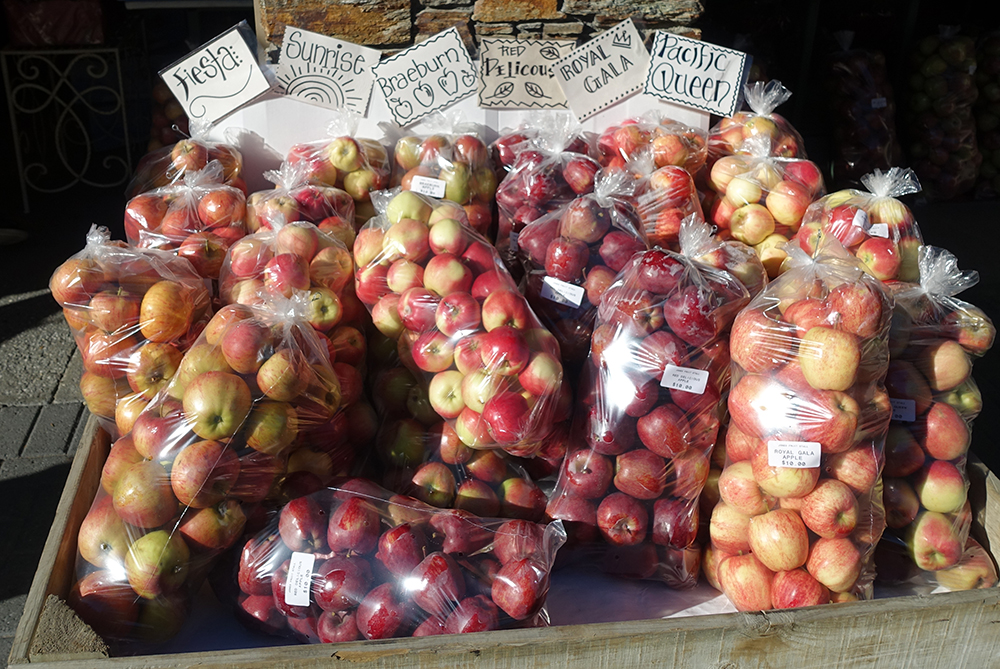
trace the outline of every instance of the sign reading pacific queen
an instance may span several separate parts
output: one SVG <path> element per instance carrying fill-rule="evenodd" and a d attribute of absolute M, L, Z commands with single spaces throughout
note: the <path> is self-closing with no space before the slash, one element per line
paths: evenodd
<path fill-rule="evenodd" d="M 402 126 L 411 125 L 435 111 L 440 110 L 476 92 L 477 75 L 467 50 L 456 28 L 451 28 L 380 62 L 374 69 L 376 82 L 396 123 Z"/>
<path fill-rule="evenodd" d="M 625 98 L 641 90 L 649 61 L 649 55 L 643 43 L 642 38 L 631 19 L 627 19 L 569 53 L 554 65 L 555 74 L 571 109 L 581 121 Z"/>
<path fill-rule="evenodd" d="M 667 101 L 727 117 L 731 116 L 739 109 L 742 88 L 749 71 L 750 59 L 745 53 L 658 30 L 651 48 L 651 61 L 643 92 Z"/>
<path fill-rule="evenodd" d="M 507 38 L 483 38 L 480 44 L 478 102 L 480 108 L 517 109 L 567 109 L 566 99 L 554 75 L 553 68 L 554 63 L 573 50 L 573 42 L 557 40 L 526 40 Z"/>
<path fill-rule="evenodd" d="M 275 71 L 277 79 L 285 95 L 328 108 L 348 108 L 360 115 L 365 115 L 374 81 L 372 69 L 379 61 L 381 52 L 292 26 L 286 26 L 282 42 L 282 49 Z"/>
<path fill-rule="evenodd" d="M 259 66 L 246 39 L 255 40 L 252 32 L 244 21 L 161 71 L 160 75 L 191 120 L 200 120 L 214 123 L 269 90 L 270 86 Z"/>

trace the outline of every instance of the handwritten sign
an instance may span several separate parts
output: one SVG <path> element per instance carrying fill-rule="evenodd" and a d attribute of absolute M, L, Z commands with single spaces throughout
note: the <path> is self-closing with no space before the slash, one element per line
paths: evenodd
<path fill-rule="evenodd" d="M 361 115 L 366 113 L 374 80 L 372 70 L 379 61 L 380 52 L 288 25 L 285 30 L 280 57 L 275 70 L 278 81 L 286 95 L 328 108 L 347 108 Z"/>
<path fill-rule="evenodd" d="M 216 122 L 238 108 L 269 90 L 270 86 L 256 61 L 256 57 L 244 37 L 244 27 L 254 40 L 244 21 L 160 72 L 160 76 L 180 103 L 190 119 Z"/>
<path fill-rule="evenodd" d="M 732 116 L 739 108 L 742 88 L 749 71 L 750 59 L 745 53 L 662 31 L 657 31 L 650 53 L 651 61 L 643 92 L 671 102 L 724 116 Z"/>
<path fill-rule="evenodd" d="M 379 63 L 374 70 L 377 85 L 384 96 L 395 121 L 402 126 L 410 125 L 427 116 L 475 93 L 477 80 L 475 68 L 456 28 L 450 28 L 421 43 Z"/>
<path fill-rule="evenodd" d="M 555 74 L 571 109 L 581 121 L 625 98 L 641 90 L 649 61 L 649 55 L 632 20 L 628 19 L 574 50 L 555 64 Z"/>
<path fill-rule="evenodd" d="M 573 50 L 573 43 L 559 40 L 521 40 L 506 38 L 485 38 L 481 41 L 479 76 L 478 101 L 480 108 L 567 109 L 567 101 L 553 73 L 553 64 Z"/>

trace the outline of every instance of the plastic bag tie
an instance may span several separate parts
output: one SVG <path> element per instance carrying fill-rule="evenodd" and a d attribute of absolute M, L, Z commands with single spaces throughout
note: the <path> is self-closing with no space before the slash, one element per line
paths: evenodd
<path fill-rule="evenodd" d="M 593 196 L 598 205 L 606 209 L 612 209 L 615 199 L 632 195 L 635 187 L 635 180 L 630 173 L 624 170 L 608 173 L 602 170 L 595 181 Z"/>
<path fill-rule="evenodd" d="M 306 161 L 291 163 L 286 161 L 281 164 L 277 170 L 268 170 L 263 173 L 263 177 L 281 189 L 292 190 L 307 185 L 309 181 L 309 173 L 310 167 Z"/>
<path fill-rule="evenodd" d="M 696 214 L 691 214 L 682 220 L 678 234 L 681 254 L 692 258 L 704 255 L 720 244 L 714 235 L 715 227 L 699 219 Z"/>
<path fill-rule="evenodd" d="M 788 100 L 792 94 L 779 80 L 771 80 L 765 84 L 761 82 L 744 85 L 744 96 L 748 105 L 752 111 L 761 116 L 768 116 L 773 113 L 776 108 Z"/>
<path fill-rule="evenodd" d="M 876 169 L 870 174 L 864 175 L 861 179 L 862 183 L 870 192 L 878 197 L 890 197 L 897 198 L 909 194 L 921 192 L 921 186 L 915 172 L 909 168 L 893 167 L 886 172 Z"/>

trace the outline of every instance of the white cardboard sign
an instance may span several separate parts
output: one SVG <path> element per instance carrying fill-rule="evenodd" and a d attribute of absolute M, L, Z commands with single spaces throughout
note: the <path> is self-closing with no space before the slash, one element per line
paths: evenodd
<path fill-rule="evenodd" d="M 478 101 L 481 108 L 516 109 L 567 109 L 567 100 L 553 73 L 553 64 L 573 50 L 573 42 L 557 40 L 523 40 L 508 38 L 484 38 L 480 45 Z"/>
<path fill-rule="evenodd" d="M 374 81 L 372 70 L 379 62 L 380 52 L 292 26 L 286 26 L 280 56 L 274 72 L 285 95 L 298 98 L 310 103 L 329 108 L 348 108 L 362 116 L 366 113 Z"/>
<path fill-rule="evenodd" d="M 450 28 L 425 41 L 380 62 L 374 69 L 376 82 L 396 123 L 402 126 L 411 125 L 435 111 L 441 110 L 475 93 L 477 80 L 476 70 L 465 46 L 456 28 Z"/>
<path fill-rule="evenodd" d="M 223 118 L 235 110 L 268 91 L 270 86 L 258 64 L 238 25 L 195 50 L 176 63 L 160 71 L 160 76 L 182 106 L 190 119 L 207 121 L 213 123 Z"/>
<path fill-rule="evenodd" d="M 642 39 L 631 19 L 627 19 L 569 53 L 555 64 L 555 74 L 571 109 L 581 121 L 627 97 L 641 91 L 649 62 L 649 56 Z"/>
<path fill-rule="evenodd" d="M 651 60 L 644 88 L 646 93 L 668 101 L 727 117 L 731 116 L 739 109 L 742 89 L 749 71 L 750 59 L 746 53 L 662 31 L 657 31 L 650 52 Z"/>

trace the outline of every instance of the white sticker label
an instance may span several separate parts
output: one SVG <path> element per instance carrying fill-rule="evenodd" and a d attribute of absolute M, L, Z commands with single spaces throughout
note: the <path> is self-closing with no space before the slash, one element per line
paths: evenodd
<path fill-rule="evenodd" d="M 874 109 L 881 109 L 887 107 L 887 99 L 884 97 L 879 97 L 871 100 L 871 107 Z"/>
<path fill-rule="evenodd" d="M 801 468 L 818 468 L 821 463 L 821 444 L 816 442 L 782 441 L 771 441 L 767 442 L 768 450 L 768 465 L 774 467 Z"/>
<path fill-rule="evenodd" d="M 517 252 L 518 250 L 518 232 L 511 232 L 509 237 L 509 241 L 510 247 L 512 251 Z"/>
<path fill-rule="evenodd" d="M 576 307 L 580 306 L 585 295 L 585 290 L 582 286 L 578 286 L 549 276 L 543 278 L 543 285 L 540 292 L 541 297 L 560 304 Z"/>
<path fill-rule="evenodd" d="M 914 400 L 898 398 L 890 398 L 890 402 L 892 410 L 891 420 L 901 422 L 915 422 L 916 418 L 916 405 Z"/>
<path fill-rule="evenodd" d="M 285 603 L 290 606 L 310 606 L 311 579 L 316 555 L 307 553 L 293 552 L 290 559 L 285 589 Z"/>
<path fill-rule="evenodd" d="M 852 225 L 861 229 L 867 231 L 870 226 L 868 215 L 864 210 L 858 209 L 852 220 Z"/>
<path fill-rule="evenodd" d="M 667 365 L 664 370 L 661 382 L 662 387 L 684 391 L 700 395 L 704 393 L 709 379 L 709 372 L 705 370 Z"/>
<path fill-rule="evenodd" d="M 410 190 L 423 195 L 440 199 L 444 197 L 446 189 L 446 181 L 424 176 L 415 176 L 412 178 Z"/>
<path fill-rule="evenodd" d="M 866 232 L 871 236 L 874 237 L 889 238 L 889 233 L 888 224 L 884 223 L 870 225 Z"/>

